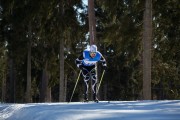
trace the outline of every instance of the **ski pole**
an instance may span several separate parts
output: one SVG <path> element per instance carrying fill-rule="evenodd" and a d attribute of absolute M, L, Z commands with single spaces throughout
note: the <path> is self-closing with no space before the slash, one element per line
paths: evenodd
<path fill-rule="evenodd" d="M 69 102 L 71 102 L 72 98 L 76 88 L 78 82 L 80 77 L 80 75 L 82 71 L 81 69 L 78 76 L 78 77 L 76 81 L 76 83 L 73 90 L 71 97 Z"/>
<path fill-rule="evenodd" d="M 97 94 L 98 92 L 102 81 L 105 71 L 106 70 L 103 70 L 103 72 L 101 76 L 100 82 L 97 89 Z"/>

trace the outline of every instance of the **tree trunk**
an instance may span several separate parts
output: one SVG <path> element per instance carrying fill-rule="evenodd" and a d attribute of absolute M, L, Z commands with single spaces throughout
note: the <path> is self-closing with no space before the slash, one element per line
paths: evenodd
<path fill-rule="evenodd" d="M 15 85 L 14 87 L 15 83 L 14 79 L 15 81 L 14 76 L 14 70 L 13 59 L 11 58 L 9 62 L 10 70 L 9 68 L 10 72 L 9 74 L 10 76 L 9 75 L 10 83 L 10 89 L 9 87 L 10 93 L 10 98 L 9 102 L 14 103 L 15 101 Z"/>
<path fill-rule="evenodd" d="M 40 85 L 40 102 L 45 102 L 45 92 L 46 94 L 45 87 L 45 70 L 43 69 L 42 73 L 42 77 Z"/>
<path fill-rule="evenodd" d="M 15 82 L 14 71 L 15 73 L 14 63 L 12 58 L 10 58 L 9 63 L 9 68 L 10 66 L 9 71 L 10 69 L 9 74 L 9 81 L 7 82 L 7 86 L 10 86 L 6 89 L 8 89 L 8 94 L 9 92 L 8 96 L 9 94 L 8 99 L 9 97 L 8 102 L 13 103 L 15 102 Z"/>
<path fill-rule="evenodd" d="M 61 33 L 59 44 L 60 44 L 59 47 L 60 47 L 59 50 L 59 56 L 60 68 L 59 66 L 60 71 L 59 76 L 60 74 L 59 85 L 59 100 L 60 102 L 64 102 L 65 100 L 65 88 L 64 73 L 64 35 L 62 29 L 61 31 L 60 29 Z M 63 20 L 64 14 L 64 2 L 66 1 L 62 0 L 60 4 L 61 17 Z"/>
<path fill-rule="evenodd" d="M 26 92 L 26 102 L 31 102 L 31 38 L 30 41 L 28 44 L 28 49 L 27 62 L 27 79 Z"/>
<path fill-rule="evenodd" d="M 151 98 L 151 49 L 152 33 L 152 0 L 146 0 L 145 6 L 144 17 L 144 22 L 143 29 L 144 27 L 143 34 L 143 99 L 146 100 L 150 100 Z"/>
<path fill-rule="evenodd" d="M 88 17 L 89 21 L 89 25 L 90 39 L 90 45 L 97 43 L 96 42 L 96 24 L 95 20 L 96 22 L 95 17 L 94 4 L 94 0 L 88 0 L 88 15 L 89 19 Z"/>
<path fill-rule="evenodd" d="M 44 78 L 45 82 L 45 90 L 46 88 L 45 92 L 46 90 L 45 97 L 45 102 L 51 102 L 51 87 L 49 85 L 49 81 L 50 77 L 49 73 L 47 69 L 48 69 L 48 63 L 46 60 L 46 64 L 44 73 L 44 77 L 45 79 Z"/>
<path fill-rule="evenodd" d="M 65 100 L 65 89 L 64 74 L 64 42 L 63 38 L 61 38 L 60 43 L 60 59 L 59 57 L 60 61 L 60 79 L 59 84 L 60 82 L 59 91 L 59 100 L 60 102 L 64 102 Z"/>
<path fill-rule="evenodd" d="M 64 83 L 65 81 L 64 86 L 64 100 L 65 102 L 67 98 L 66 94 L 67 96 L 67 80 L 68 76 L 67 73 L 64 79 Z"/>
<path fill-rule="evenodd" d="M 95 44 L 96 44 L 96 22 L 95 17 L 94 4 L 94 0 L 88 0 L 88 12 L 89 26 L 90 40 L 90 45 Z M 90 87 L 89 88 L 93 87 L 92 86 L 92 81 L 90 81 Z M 98 79 L 98 72 L 97 71 L 99 70 L 96 69 L 97 77 Z M 90 89 L 91 93 L 91 100 L 93 97 L 92 96 L 92 92 Z M 96 65 L 97 67 L 97 64 Z"/>
<path fill-rule="evenodd" d="M 5 102 L 6 90 L 6 71 L 4 69 L 3 73 L 2 82 L 2 97 L 1 98 L 2 102 Z"/>
<path fill-rule="evenodd" d="M 45 64 L 45 68 L 43 69 L 42 78 L 41 86 L 40 91 L 40 102 L 51 102 L 51 89 L 48 85 L 49 81 L 49 75 L 47 70 L 47 66 L 48 62 L 46 60 Z"/>

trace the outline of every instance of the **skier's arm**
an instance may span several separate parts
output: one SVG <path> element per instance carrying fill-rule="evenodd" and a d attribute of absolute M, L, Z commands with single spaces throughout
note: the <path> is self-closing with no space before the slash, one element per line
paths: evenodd
<path fill-rule="evenodd" d="M 100 62 L 103 64 L 101 65 L 107 67 L 106 61 L 104 57 L 101 55 L 101 57 Z"/>
<path fill-rule="evenodd" d="M 82 65 L 83 55 L 82 53 L 75 61 L 75 62 L 77 66 L 78 67 Z"/>

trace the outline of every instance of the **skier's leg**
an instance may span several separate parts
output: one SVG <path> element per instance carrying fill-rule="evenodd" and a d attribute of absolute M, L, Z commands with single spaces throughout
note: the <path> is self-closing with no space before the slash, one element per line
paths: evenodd
<path fill-rule="evenodd" d="M 84 80 L 84 100 L 87 101 L 88 101 L 88 94 L 89 84 L 89 80 L 85 79 Z"/>
<path fill-rule="evenodd" d="M 96 89 L 97 83 L 97 76 L 95 71 L 92 73 L 91 73 L 92 87 L 93 95 L 93 99 L 94 101 L 98 101 L 96 90 L 97 88 Z"/>
<path fill-rule="evenodd" d="M 84 78 L 84 101 L 88 101 L 88 94 L 89 84 L 90 76 L 88 72 L 89 71 L 84 70 L 83 69 L 82 74 Z"/>

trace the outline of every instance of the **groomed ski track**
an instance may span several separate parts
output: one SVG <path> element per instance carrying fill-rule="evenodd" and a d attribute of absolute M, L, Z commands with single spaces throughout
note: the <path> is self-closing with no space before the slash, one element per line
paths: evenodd
<path fill-rule="evenodd" d="M 153 101 L 149 100 L 151 101 L 99 101 L 99 103 L 93 102 L 94 101 L 84 102 L 73 102 L 67 103 L 69 102 L 59 103 L 39 103 L 17 104 L 0 104 L 0 120 L 133 120 L 180 120 L 180 100 L 175 100 Z"/>

